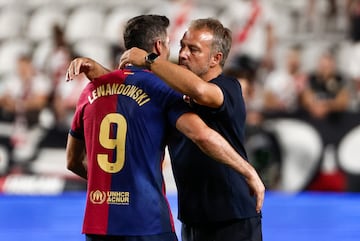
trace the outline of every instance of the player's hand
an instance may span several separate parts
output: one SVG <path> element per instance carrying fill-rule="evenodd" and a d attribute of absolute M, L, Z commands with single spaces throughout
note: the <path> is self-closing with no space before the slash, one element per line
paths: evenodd
<path fill-rule="evenodd" d="M 260 213 L 263 205 L 265 194 L 265 187 L 261 179 L 255 170 L 251 177 L 246 179 L 249 186 L 251 192 L 256 198 L 256 210 L 259 214 Z"/>
<path fill-rule="evenodd" d="M 77 58 L 72 61 L 69 66 L 66 75 L 66 81 L 72 80 L 73 78 L 82 73 L 86 75 L 87 78 L 91 81 L 101 76 L 110 72 L 111 71 L 107 69 L 103 66 L 92 59 L 84 57 L 80 57 L 82 58 Z"/>
<path fill-rule="evenodd" d="M 125 51 L 122 55 L 120 59 L 120 62 L 118 68 L 120 69 L 124 68 L 127 64 L 131 64 L 137 66 L 142 67 L 146 66 L 145 59 L 148 53 L 145 51 L 141 49 L 134 47 L 130 49 Z"/>
<path fill-rule="evenodd" d="M 81 58 L 75 58 L 70 64 L 67 70 L 65 79 L 68 81 L 72 80 L 81 73 L 83 73 L 91 80 L 93 79 L 91 75 L 91 71 L 94 67 L 94 62 L 92 59 L 83 57 L 79 57 Z M 89 74 L 90 72 L 90 76 L 88 76 Z"/>

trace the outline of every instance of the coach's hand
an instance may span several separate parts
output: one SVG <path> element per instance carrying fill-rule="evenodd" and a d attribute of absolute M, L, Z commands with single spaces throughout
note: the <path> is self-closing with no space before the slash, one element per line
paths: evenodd
<path fill-rule="evenodd" d="M 265 194 L 265 187 L 261 179 L 255 170 L 254 170 L 251 175 L 251 176 L 246 178 L 246 180 L 248 184 L 252 195 L 254 195 L 256 198 L 256 210 L 259 214 L 260 213 L 263 205 Z"/>
<path fill-rule="evenodd" d="M 127 64 L 131 64 L 140 67 L 146 67 L 145 58 L 147 56 L 147 52 L 141 49 L 134 47 L 126 51 L 122 54 L 118 68 L 120 69 L 124 68 Z"/>

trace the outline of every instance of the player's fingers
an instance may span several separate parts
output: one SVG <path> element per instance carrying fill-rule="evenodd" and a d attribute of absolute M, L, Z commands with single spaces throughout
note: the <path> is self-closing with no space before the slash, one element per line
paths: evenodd
<path fill-rule="evenodd" d="M 73 60 L 75 61 L 74 66 L 73 73 L 75 76 L 80 74 L 80 70 L 82 66 L 84 63 L 82 60 Z"/>
<path fill-rule="evenodd" d="M 74 74 L 74 61 L 72 61 L 69 66 L 66 73 L 66 81 L 69 81 L 73 79 L 74 75 L 73 72 Z"/>
<path fill-rule="evenodd" d="M 70 78 L 70 76 L 69 71 L 67 70 L 65 78 L 66 82 L 73 80 Z"/>
<path fill-rule="evenodd" d="M 71 78 L 74 79 L 75 76 L 79 74 L 80 71 L 79 70 L 81 64 L 81 60 L 77 59 L 74 59 L 71 64 L 71 68 L 69 69 L 69 73 Z"/>

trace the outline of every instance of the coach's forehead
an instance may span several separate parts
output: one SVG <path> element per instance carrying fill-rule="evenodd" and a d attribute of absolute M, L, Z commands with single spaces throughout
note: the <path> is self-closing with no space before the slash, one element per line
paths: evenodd
<path fill-rule="evenodd" d="M 189 28 L 185 33 L 183 39 L 183 40 L 201 42 L 208 42 L 213 40 L 213 33 L 209 30 L 205 28 L 199 29 Z"/>

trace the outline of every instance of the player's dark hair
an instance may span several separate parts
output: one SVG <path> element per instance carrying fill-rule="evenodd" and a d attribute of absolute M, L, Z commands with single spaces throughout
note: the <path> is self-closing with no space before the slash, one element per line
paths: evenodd
<path fill-rule="evenodd" d="M 154 15 L 141 15 L 130 19 L 127 23 L 125 27 L 124 34 L 124 44 L 126 49 L 129 49 L 133 47 L 137 47 L 143 49 L 148 52 L 152 51 L 155 41 L 160 40 L 165 42 L 167 35 L 167 29 L 169 25 L 169 20 L 166 16 Z"/>

